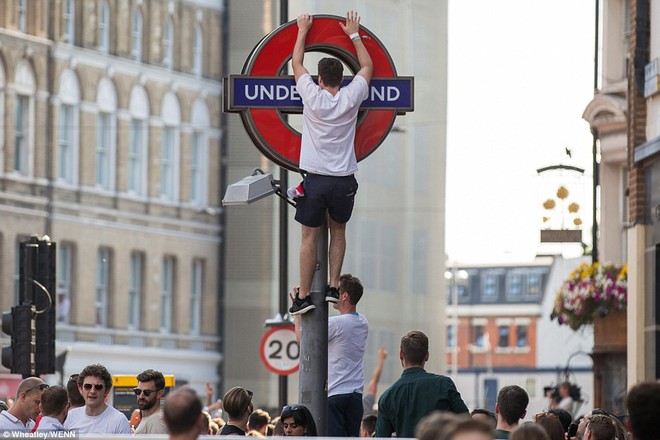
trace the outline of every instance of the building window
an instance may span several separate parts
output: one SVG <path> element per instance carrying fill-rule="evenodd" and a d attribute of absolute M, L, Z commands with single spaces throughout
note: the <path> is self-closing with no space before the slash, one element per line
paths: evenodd
<path fill-rule="evenodd" d="M 501 325 L 503 326 L 498 326 L 498 347 L 504 348 L 509 347 L 509 337 L 510 333 L 509 326 Z"/>
<path fill-rule="evenodd" d="M 175 262 L 174 257 L 168 256 L 163 258 L 162 275 L 161 298 L 161 318 L 160 323 L 161 331 L 166 332 L 170 332 L 172 328 L 172 304 L 173 298 Z"/>
<path fill-rule="evenodd" d="M 96 159 L 96 185 L 101 188 L 109 190 L 111 187 L 111 176 L 112 172 L 111 163 L 111 149 L 112 139 L 111 135 L 112 117 L 109 113 L 102 112 L 98 114 L 97 136 Z"/>
<path fill-rule="evenodd" d="M 27 0 L 18 0 L 17 10 L 18 16 L 18 30 L 21 32 L 26 32 L 27 14 Z"/>
<path fill-rule="evenodd" d="M 140 9 L 136 6 L 133 11 L 132 22 L 132 38 L 133 43 L 132 50 L 132 56 L 135 61 L 141 62 L 142 58 L 142 34 L 143 30 L 142 19 L 142 15 Z"/>
<path fill-rule="evenodd" d="M 176 142 L 176 128 L 169 126 L 164 126 L 162 134 L 161 157 L 161 197 L 167 201 L 177 201 L 178 177 L 178 158 Z"/>
<path fill-rule="evenodd" d="M 63 11 L 63 31 L 64 33 L 63 38 L 65 43 L 74 44 L 74 27 L 75 17 L 74 0 L 64 0 Z"/>
<path fill-rule="evenodd" d="M 423 295 L 427 293 L 427 279 L 428 275 L 427 256 L 427 235 L 425 230 L 419 229 L 415 229 L 413 232 L 413 242 L 412 257 L 413 261 L 412 270 L 412 293 L 415 294 Z"/>
<path fill-rule="evenodd" d="M 488 274 L 488 273 L 484 275 L 483 280 L 482 300 L 489 302 L 493 302 L 497 300 L 498 296 L 498 274 Z"/>
<path fill-rule="evenodd" d="M 506 295 L 507 299 L 513 301 L 521 299 L 522 295 L 523 283 L 523 277 L 521 273 L 513 272 L 507 273 L 506 288 Z"/>
<path fill-rule="evenodd" d="M 143 254 L 137 252 L 133 252 L 130 257 L 129 286 L 128 327 L 135 330 L 140 329 L 141 303 L 143 288 L 143 273 L 144 259 Z"/>
<path fill-rule="evenodd" d="M 474 339 L 473 344 L 475 347 L 484 348 L 485 346 L 485 327 L 482 325 L 477 325 L 475 326 L 474 327 Z"/>
<path fill-rule="evenodd" d="M 202 32 L 201 27 L 199 24 L 195 26 L 193 45 L 193 74 L 197 77 L 201 77 L 202 73 L 203 47 Z"/>
<path fill-rule="evenodd" d="M 72 294 L 72 283 L 71 278 L 73 262 L 73 246 L 68 243 L 61 243 L 58 247 L 59 258 L 57 262 L 57 322 L 70 323 L 70 309 Z"/>
<path fill-rule="evenodd" d="M 190 203 L 199 206 L 206 204 L 206 158 L 205 137 L 203 133 L 198 131 L 193 134 L 190 168 Z"/>
<path fill-rule="evenodd" d="M 99 29 L 98 27 L 99 34 L 99 51 L 106 54 L 109 52 L 109 43 L 110 21 L 110 17 L 109 8 L 108 4 L 106 0 L 102 0 L 101 3 L 99 17 Z"/>
<path fill-rule="evenodd" d="M 173 22 L 171 17 L 168 17 L 164 34 L 164 39 L 163 44 L 164 52 L 163 65 L 170 71 L 173 67 L 173 57 L 174 35 L 173 37 L 174 29 Z"/>
<path fill-rule="evenodd" d="M 204 274 L 204 261 L 200 259 L 195 259 L 192 264 L 191 281 L 191 298 L 190 321 L 190 333 L 194 335 L 199 335 L 201 331 L 201 322 L 202 298 Z"/>
<path fill-rule="evenodd" d="M 110 292 L 111 251 L 106 248 L 100 248 L 97 253 L 96 291 L 96 299 L 95 303 L 96 313 L 96 322 L 97 326 L 108 327 L 108 308 Z"/>
<path fill-rule="evenodd" d="M 447 347 L 453 348 L 455 346 L 456 342 L 456 326 L 452 325 L 448 325 L 450 326 L 447 326 Z"/>
<path fill-rule="evenodd" d="M 146 173 L 145 146 L 145 126 L 144 121 L 137 119 L 131 119 L 130 138 L 128 160 L 128 190 L 138 195 L 144 195 L 146 191 L 145 184 Z"/>
<path fill-rule="evenodd" d="M 527 297 L 531 299 L 537 299 L 541 297 L 542 289 L 542 277 L 540 273 L 529 273 L 527 277 Z"/>
<path fill-rule="evenodd" d="M 528 326 L 524 325 L 517 325 L 516 328 L 517 337 L 517 341 L 516 346 L 519 348 L 528 347 Z"/>
<path fill-rule="evenodd" d="M 74 178 L 74 163 L 75 159 L 74 154 L 74 106 L 63 103 L 60 107 L 60 115 L 58 135 L 58 178 L 62 181 L 71 184 L 75 183 Z"/>
<path fill-rule="evenodd" d="M 381 231 L 380 268 L 380 290 L 391 292 L 396 291 L 400 260 L 399 243 L 399 228 L 394 225 L 383 225 Z"/>
<path fill-rule="evenodd" d="M 29 99 L 27 96 L 17 95 L 14 116 L 15 114 L 14 131 L 14 170 L 23 175 L 28 175 L 28 125 L 29 117 L 28 113 L 29 105 Z"/>

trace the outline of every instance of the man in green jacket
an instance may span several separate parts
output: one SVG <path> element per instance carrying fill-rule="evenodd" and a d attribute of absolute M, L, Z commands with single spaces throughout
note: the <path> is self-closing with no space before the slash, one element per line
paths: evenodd
<path fill-rule="evenodd" d="M 448 411 L 455 413 L 468 413 L 468 409 L 452 381 L 449 377 L 426 372 L 424 367 L 429 358 L 428 343 L 428 337 L 420 331 L 415 330 L 408 333 L 401 338 L 400 357 L 404 370 L 400 378 L 380 396 L 378 407 L 378 414 L 375 437 L 390 437 L 394 433 L 399 437 L 413 438 L 416 425 L 420 419 L 435 410 Z"/>

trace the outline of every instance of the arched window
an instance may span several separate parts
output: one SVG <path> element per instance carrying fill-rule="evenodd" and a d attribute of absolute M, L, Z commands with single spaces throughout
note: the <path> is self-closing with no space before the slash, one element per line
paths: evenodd
<path fill-rule="evenodd" d="M 179 201 L 179 172 L 180 144 L 179 140 L 180 134 L 180 124 L 181 122 L 179 104 L 177 99 L 173 92 L 169 92 L 164 96 L 162 108 L 162 114 L 163 126 L 161 148 L 161 164 L 160 195 L 163 200 L 174 202 Z"/>
<path fill-rule="evenodd" d="M 14 82 L 15 84 L 15 99 L 13 115 L 14 116 L 13 127 L 12 170 L 16 173 L 26 176 L 32 176 L 34 171 L 34 137 L 30 127 L 34 127 L 34 97 L 36 90 L 36 85 L 34 73 L 30 63 L 25 60 L 20 60 L 16 66 Z"/>
<path fill-rule="evenodd" d="M 138 196 L 146 196 L 147 192 L 147 155 L 148 127 L 149 109 L 147 95 L 143 88 L 139 86 L 132 88 L 129 109 L 131 121 L 130 126 L 128 160 L 128 192 Z"/>
<path fill-rule="evenodd" d="M 192 112 L 192 130 L 193 128 L 191 147 L 189 175 L 189 200 L 190 204 L 198 206 L 206 206 L 208 197 L 208 138 L 207 134 L 210 123 L 209 113 L 207 107 L 202 99 L 197 99 L 193 105 Z"/>
<path fill-rule="evenodd" d="M 201 26 L 198 23 L 195 27 L 194 33 L 192 53 L 193 57 L 193 74 L 197 77 L 201 77 L 203 69 L 203 43 Z"/>
<path fill-rule="evenodd" d="M 163 48 L 164 54 L 163 63 L 166 68 L 170 70 L 173 68 L 173 63 L 174 31 L 174 27 L 171 15 L 167 20 L 164 35 Z"/>
<path fill-rule="evenodd" d="M 108 5 L 107 0 L 102 0 L 100 4 L 99 19 L 99 34 L 98 38 L 99 44 L 99 51 L 107 54 L 109 51 L 109 43 L 110 21 L 110 14 Z"/>
<path fill-rule="evenodd" d="M 142 39 L 143 25 L 142 14 L 139 6 L 136 6 L 133 11 L 132 20 L 132 56 L 135 61 L 142 62 Z"/>
<path fill-rule="evenodd" d="M 97 123 L 95 181 L 96 187 L 111 191 L 115 189 L 116 137 L 116 123 L 117 101 L 115 89 L 111 80 L 107 78 L 102 78 L 99 84 L 96 101 L 98 109 Z"/>
<path fill-rule="evenodd" d="M 57 156 L 56 160 L 57 177 L 60 182 L 72 185 L 78 184 L 78 174 L 79 152 L 78 144 L 79 130 L 79 116 L 80 92 L 78 80 L 75 74 L 72 70 L 68 69 L 62 73 L 60 80 L 59 93 L 58 97 L 59 101 L 59 112 L 57 138 Z"/>

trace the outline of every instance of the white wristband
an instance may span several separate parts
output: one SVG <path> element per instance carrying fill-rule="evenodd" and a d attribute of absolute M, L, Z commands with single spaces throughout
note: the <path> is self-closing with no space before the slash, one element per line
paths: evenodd
<path fill-rule="evenodd" d="M 349 37 L 351 40 L 356 40 L 361 38 L 359 34 L 359 33 L 356 32 L 349 35 Z"/>

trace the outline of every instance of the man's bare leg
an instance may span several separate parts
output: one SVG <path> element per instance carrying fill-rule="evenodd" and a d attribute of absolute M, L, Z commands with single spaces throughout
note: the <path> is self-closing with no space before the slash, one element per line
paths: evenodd
<path fill-rule="evenodd" d="M 317 245 L 320 232 L 323 226 L 314 228 L 302 225 L 302 236 L 300 252 L 300 285 L 298 297 L 302 299 L 308 296 L 310 292 L 317 261 Z"/>
<path fill-rule="evenodd" d="M 330 230 L 329 259 L 329 286 L 332 287 L 338 288 L 346 247 L 346 239 L 345 237 L 346 223 L 337 223 L 328 216 L 328 222 Z"/>

